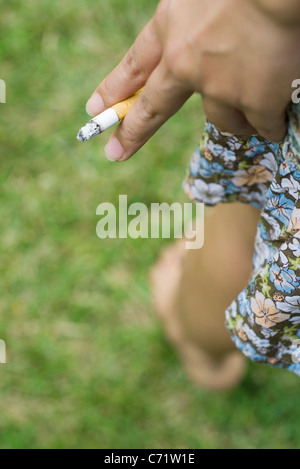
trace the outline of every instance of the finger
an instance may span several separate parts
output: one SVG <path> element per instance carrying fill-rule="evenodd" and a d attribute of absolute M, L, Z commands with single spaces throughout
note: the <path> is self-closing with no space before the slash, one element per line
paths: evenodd
<path fill-rule="evenodd" d="M 90 115 L 97 115 L 108 107 L 131 96 L 145 84 L 149 76 L 161 60 L 162 52 L 162 45 L 155 31 L 153 20 L 151 20 L 142 31 L 131 48 L 122 60 L 117 66 L 99 85 L 86 105 L 87 111 Z"/>
<path fill-rule="evenodd" d="M 242 112 L 229 105 L 220 102 L 210 98 L 204 97 L 202 99 L 204 110 L 208 120 L 221 132 L 227 132 L 236 135 L 253 135 L 257 133 L 256 129 L 252 126 L 251 126 Z"/>
<path fill-rule="evenodd" d="M 116 130 L 112 136 L 105 150 L 106 156 L 111 160 L 116 161 L 124 161 L 128 159 L 140 149 L 168 119 L 178 111 L 193 93 L 191 90 L 188 90 L 170 74 L 162 60 L 150 77 L 143 92 L 136 103 Z"/>
<path fill-rule="evenodd" d="M 286 115 L 285 111 L 277 113 L 273 111 L 265 112 L 258 112 L 248 111 L 246 113 L 246 117 L 249 122 L 256 129 L 257 133 L 266 139 L 272 142 L 277 143 L 281 142 L 285 138 L 287 130 L 287 122 Z"/>

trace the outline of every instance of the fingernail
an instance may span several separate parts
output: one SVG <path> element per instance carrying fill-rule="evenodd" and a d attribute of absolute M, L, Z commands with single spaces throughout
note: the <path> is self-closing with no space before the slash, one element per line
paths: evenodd
<path fill-rule="evenodd" d="M 99 93 L 95 92 L 88 101 L 86 105 L 86 111 L 90 116 L 94 116 L 99 114 L 104 111 L 105 107 L 103 100 Z"/>
<path fill-rule="evenodd" d="M 116 137 L 112 137 L 109 141 L 104 150 L 106 156 L 109 161 L 117 161 L 121 160 L 124 154 L 124 150 L 119 141 Z"/>

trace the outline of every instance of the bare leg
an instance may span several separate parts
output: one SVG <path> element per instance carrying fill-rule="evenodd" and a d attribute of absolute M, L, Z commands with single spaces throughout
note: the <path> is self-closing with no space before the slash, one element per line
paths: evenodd
<path fill-rule="evenodd" d="M 200 250 L 185 250 L 185 242 L 181 240 L 165 250 L 151 272 L 151 280 L 155 307 L 163 323 L 168 337 L 178 351 L 192 380 L 201 386 L 212 389 L 227 389 L 236 385 L 242 379 L 245 367 L 245 360 L 242 354 L 236 350 L 225 327 L 225 310 L 248 282 L 251 273 L 254 242 L 259 216 L 259 211 L 250 206 L 239 204 L 220 205 L 213 209 L 208 209 L 205 221 L 205 246 Z"/>

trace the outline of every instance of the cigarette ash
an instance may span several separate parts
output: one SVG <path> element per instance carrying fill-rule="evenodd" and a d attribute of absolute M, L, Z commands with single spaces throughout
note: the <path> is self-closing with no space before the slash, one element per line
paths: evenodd
<path fill-rule="evenodd" d="M 79 132 L 77 136 L 77 139 L 81 142 L 87 141 L 99 134 L 101 133 L 101 129 L 100 128 L 95 122 L 91 121 L 85 125 Z"/>

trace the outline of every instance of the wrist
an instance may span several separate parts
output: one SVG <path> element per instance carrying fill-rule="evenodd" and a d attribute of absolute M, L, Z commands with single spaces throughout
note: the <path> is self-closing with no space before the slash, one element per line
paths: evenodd
<path fill-rule="evenodd" d="M 290 27 L 300 28 L 300 0 L 252 0 L 252 2 L 258 6 L 263 12 L 280 24 Z"/>

